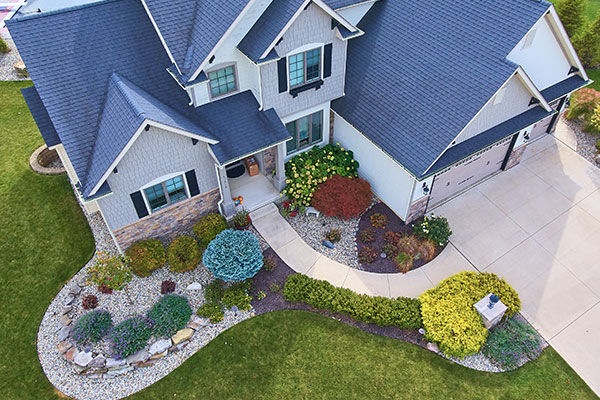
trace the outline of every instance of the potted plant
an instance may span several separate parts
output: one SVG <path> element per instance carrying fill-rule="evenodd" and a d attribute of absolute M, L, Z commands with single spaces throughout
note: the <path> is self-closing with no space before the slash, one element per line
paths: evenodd
<path fill-rule="evenodd" d="M 242 209 L 238 210 L 234 216 L 233 219 L 234 225 L 236 230 L 248 230 L 250 226 L 251 222 L 251 218 L 248 211 L 242 208 Z"/>

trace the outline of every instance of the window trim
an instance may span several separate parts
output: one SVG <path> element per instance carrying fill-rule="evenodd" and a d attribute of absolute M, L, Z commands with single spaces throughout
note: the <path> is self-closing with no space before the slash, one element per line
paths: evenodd
<path fill-rule="evenodd" d="M 314 85 L 317 81 L 322 81 L 323 77 L 324 53 L 324 44 L 319 44 L 308 48 L 304 47 L 300 48 L 289 53 L 286 57 L 287 78 L 288 84 L 288 92 L 292 92 L 301 88 L 305 86 Z M 300 84 L 292 85 L 290 73 L 291 73 L 290 62 L 290 58 L 298 55 L 303 53 L 303 71 L 304 81 Z M 315 78 L 309 81 L 306 80 L 307 74 L 307 53 L 313 51 L 319 49 L 319 75 Z"/>
<path fill-rule="evenodd" d="M 160 212 L 165 209 L 169 208 L 183 201 L 187 200 L 191 198 L 186 177 L 184 172 L 178 172 L 180 173 L 169 174 L 154 180 L 147 184 L 143 186 L 139 189 L 141 193 L 147 208 L 149 215 Z M 186 198 L 178 201 L 174 203 L 172 203 L 168 192 L 166 186 L 166 182 L 176 178 L 181 177 L 184 185 L 184 189 Z M 168 203 L 158 208 L 153 210 L 151 206 L 150 202 L 147 196 L 146 190 L 150 188 L 159 184 L 162 186 L 163 192 Z"/>
<path fill-rule="evenodd" d="M 231 95 L 239 92 L 239 76 L 237 68 L 237 62 L 228 63 L 220 64 L 206 71 L 206 75 L 208 79 L 207 88 L 210 100 L 219 99 L 229 95 Z M 228 68 L 229 67 L 233 67 L 234 77 L 235 89 L 215 96 L 212 92 L 211 84 L 210 73 L 216 72 L 220 70 Z"/>
<path fill-rule="evenodd" d="M 323 143 L 324 137 L 325 111 L 321 109 L 314 112 L 303 116 L 285 123 L 286 129 L 288 124 L 296 123 L 296 147 L 293 151 L 288 152 L 286 143 L 286 158 L 292 155 L 303 151 L 309 149 L 314 146 Z M 299 121 L 304 118 L 309 118 L 309 143 L 301 148 L 299 145 L 300 136 L 299 133 Z M 319 141 L 312 142 L 313 130 L 313 121 L 312 116 L 321 113 L 321 137 Z"/>

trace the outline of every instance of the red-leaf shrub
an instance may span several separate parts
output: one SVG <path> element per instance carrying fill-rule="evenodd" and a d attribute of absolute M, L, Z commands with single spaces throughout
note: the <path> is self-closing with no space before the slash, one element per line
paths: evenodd
<path fill-rule="evenodd" d="M 375 233 L 374 229 L 370 228 L 366 228 L 368 229 L 363 229 L 358 232 L 359 239 L 362 243 L 367 244 L 374 242 L 376 238 L 375 237 Z"/>
<path fill-rule="evenodd" d="M 335 175 L 319 186 L 313 195 L 312 206 L 327 216 L 340 217 L 346 219 L 356 217 L 366 210 L 371 203 L 372 195 L 370 184 L 363 179 L 357 178 L 342 177 L 338 175 Z"/>
<path fill-rule="evenodd" d="M 96 308 L 98 304 L 98 299 L 96 296 L 92 295 L 88 295 L 82 298 L 82 306 L 85 310 L 92 309 Z"/>
<path fill-rule="evenodd" d="M 113 289 L 109 287 L 104 284 L 102 284 L 98 286 L 99 293 L 100 292 L 104 294 L 111 294 L 113 293 Z"/>
<path fill-rule="evenodd" d="M 172 293 L 174 292 L 176 287 L 176 283 L 172 281 L 168 280 L 166 280 L 161 283 L 161 294 L 167 294 Z"/>
<path fill-rule="evenodd" d="M 358 253 L 358 259 L 360 263 L 364 265 L 373 263 L 374 262 L 378 259 L 379 255 L 379 254 L 374 248 L 370 247 L 363 247 Z"/>

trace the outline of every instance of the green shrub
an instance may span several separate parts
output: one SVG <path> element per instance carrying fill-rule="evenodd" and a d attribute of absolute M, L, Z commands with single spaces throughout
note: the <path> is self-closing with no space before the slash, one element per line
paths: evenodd
<path fill-rule="evenodd" d="M 263 255 L 261 251 L 258 239 L 250 231 L 236 231 L 229 229 L 218 234 L 216 238 L 210 243 L 204 254 L 203 259 L 204 264 L 215 278 L 230 282 L 241 281 L 255 276 L 263 265 Z"/>
<path fill-rule="evenodd" d="M 541 345 L 541 340 L 537 332 L 526 323 L 515 318 L 511 318 L 493 328 L 490 332 L 486 343 L 483 347 L 482 352 L 496 364 L 506 370 L 516 369 L 521 361 L 526 359 L 533 360 L 539 356 L 542 350 Z"/>
<path fill-rule="evenodd" d="M 586 121 L 590 121 L 592 115 L 595 109 L 600 102 L 600 92 L 590 88 L 583 88 L 573 93 L 570 100 L 570 105 L 565 116 L 568 120 L 572 120 L 581 117 Z"/>
<path fill-rule="evenodd" d="M 223 304 L 229 308 L 237 306 L 239 310 L 243 311 L 247 311 L 251 309 L 251 303 L 252 297 L 248 293 L 249 287 L 244 283 L 233 285 L 225 290 L 223 296 L 222 300 Z"/>
<path fill-rule="evenodd" d="M 126 250 L 125 254 L 129 259 L 129 264 L 135 274 L 141 277 L 151 276 L 152 272 L 164 266 L 166 262 L 166 254 L 163 244 L 157 239 L 148 239 L 134 244 Z"/>
<path fill-rule="evenodd" d="M 99 252 L 95 265 L 90 268 L 88 272 L 88 282 L 113 290 L 121 290 L 125 288 L 127 284 L 131 281 L 132 277 L 131 269 L 128 265 L 129 262 L 128 257 L 116 256 L 111 256 L 105 252 Z"/>
<path fill-rule="evenodd" d="M 317 280 L 302 274 L 295 274 L 288 277 L 283 290 L 283 296 L 287 301 L 306 303 L 318 309 L 347 314 L 357 320 L 363 322 L 376 324 L 380 326 L 397 326 L 404 329 L 416 329 L 421 327 L 420 300 L 400 297 L 393 299 L 360 295 L 348 289 L 338 288 L 325 281 Z"/>
<path fill-rule="evenodd" d="M 421 311 L 427 339 L 437 343 L 445 354 L 458 357 L 462 357 L 477 353 L 485 343 L 488 332 L 484 326 L 480 316 L 473 305 L 490 293 L 495 293 L 507 307 L 506 317 L 510 317 L 518 312 L 521 306 L 519 296 L 506 281 L 491 273 L 461 272 L 441 282 L 438 286 L 423 293 L 419 298 L 421 302 Z"/>
<path fill-rule="evenodd" d="M 172 272 L 185 272 L 194 270 L 199 263 L 201 258 L 201 252 L 196 240 L 188 236 L 180 236 L 170 244 L 167 253 L 167 258 Z"/>
<path fill-rule="evenodd" d="M 290 200 L 295 201 L 305 206 L 309 206 L 312 201 L 312 196 L 318 185 L 323 182 L 328 178 L 336 174 L 345 177 L 357 177 L 359 164 L 353 158 L 353 153 L 337 145 L 327 145 L 321 148 L 317 146 L 294 157 L 285 164 L 286 179 L 287 187 L 282 191 Z"/>
<path fill-rule="evenodd" d="M 326 232 L 325 239 L 331 242 L 332 243 L 336 243 L 340 241 L 341 239 L 341 232 L 337 227 Z"/>
<path fill-rule="evenodd" d="M 413 225 L 413 229 L 416 235 L 420 236 L 422 238 L 430 240 L 438 246 L 443 246 L 447 244 L 452 232 L 448 220 L 443 217 L 438 217 L 433 215 L 429 217 L 426 216 L 420 224 Z"/>
<path fill-rule="evenodd" d="M 162 297 L 147 313 L 147 318 L 153 322 L 153 332 L 154 336 L 159 337 L 172 336 L 179 330 L 184 328 L 192 315 L 192 310 L 187 299 L 182 296 L 170 294 Z"/>
<path fill-rule="evenodd" d="M 113 325 L 111 314 L 107 311 L 103 310 L 96 310 L 85 314 L 76 321 L 71 332 L 71 337 L 79 344 L 83 344 L 87 342 L 96 343 L 109 333 Z"/>
<path fill-rule="evenodd" d="M 403 252 L 401 252 L 394 257 L 394 261 L 397 267 L 401 272 L 405 274 L 407 273 L 412 269 L 413 265 L 413 256 L 407 253 Z"/>
<path fill-rule="evenodd" d="M 113 328 L 109 335 L 112 347 L 113 356 L 118 359 L 123 359 L 141 350 L 147 345 L 149 340 L 153 333 L 153 326 L 152 321 L 140 315 L 136 315 L 124 321 Z"/>
<path fill-rule="evenodd" d="M 197 315 L 204 318 L 208 318 L 211 323 L 217 323 L 223 320 L 224 314 L 221 303 L 211 302 L 205 302 L 197 311 Z"/>
<path fill-rule="evenodd" d="M 215 213 L 211 213 L 202 217 L 198 223 L 193 226 L 193 232 L 198 237 L 200 245 L 204 250 L 213 239 L 221 232 L 229 228 L 226 219 L 221 214 Z"/>
<path fill-rule="evenodd" d="M 204 293 L 205 300 L 208 302 L 221 302 L 224 292 L 223 285 L 223 281 L 219 279 L 215 279 L 206 286 Z"/>
<path fill-rule="evenodd" d="M 11 51 L 11 50 L 7 43 L 0 37 L 0 53 L 7 53 Z"/>

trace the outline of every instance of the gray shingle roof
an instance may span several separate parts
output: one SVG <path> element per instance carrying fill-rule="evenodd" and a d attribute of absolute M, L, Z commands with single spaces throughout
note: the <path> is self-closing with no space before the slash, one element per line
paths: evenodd
<path fill-rule="evenodd" d="M 332 8 L 337 9 L 359 4 L 367 1 L 369 0 L 324 0 L 324 2 Z"/>
<path fill-rule="evenodd" d="M 585 86 L 590 83 L 590 81 L 586 81 L 578 75 L 575 75 L 560 82 L 541 91 L 542 96 L 549 102 L 553 101 L 566 94 Z"/>
<path fill-rule="evenodd" d="M 551 7 L 549 2 L 534 0 L 457 0 L 443 6 L 436 0 L 414 1 L 378 1 L 358 25 L 365 35 L 349 42 L 345 97 L 333 102 L 335 111 L 416 176 L 421 176 L 500 87 L 515 71 L 516 65 L 505 60 L 506 56 L 533 25 Z"/>
<path fill-rule="evenodd" d="M 23 96 L 43 138 L 47 146 L 49 147 L 57 145 L 61 143 L 60 139 L 43 103 L 37 91 L 34 86 L 31 86 L 21 90 Z"/>

